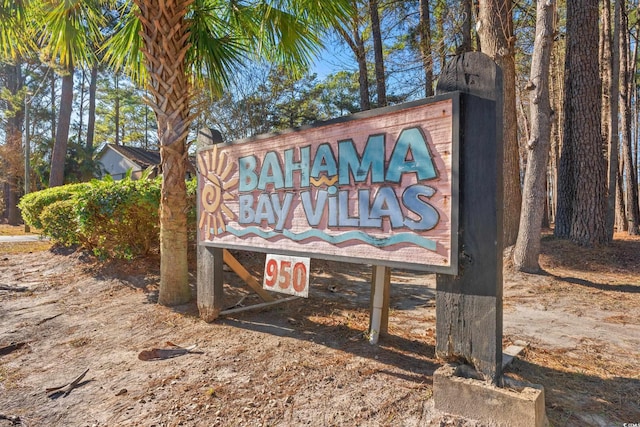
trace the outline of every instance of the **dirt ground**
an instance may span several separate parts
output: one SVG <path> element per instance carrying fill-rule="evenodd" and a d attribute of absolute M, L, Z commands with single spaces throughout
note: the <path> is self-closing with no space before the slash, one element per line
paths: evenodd
<path fill-rule="evenodd" d="M 477 422 L 435 413 L 432 396 L 432 374 L 443 363 L 435 357 L 435 276 L 393 270 L 389 332 L 376 347 L 367 342 L 370 266 L 312 260 L 311 297 L 256 311 L 243 312 L 207 324 L 198 318 L 195 303 L 175 308 L 157 306 L 158 258 L 102 264 L 82 251 L 34 248 L 20 251 L 17 243 L 0 246 L 0 426 L 425 426 L 480 426 Z M 543 240 L 542 275 L 521 274 L 505 266 L 504 299 L 504 345 L 523 340 L 530 345 L 506 370 L 508 376 L 545 386 L 547 415 L 552 426 L 616 426 L 640 422 L 640 239 L 618 234 L 612 246 L 590 250 L 548 237 Z M 227 306 L 260 302 L 231 271 L 226 276 Z M 156 355 L 180 352 L 180 348 L 198 344 L 192 352 L 168 359 L 140 360 L 141 352 L 162 348 Z M 260 277 L 262 256 L 249 253 L 236 253 L 242 262 Z M 67 384 L 89 369 L 70 393 L 47 393 L 45 389 Z"/>

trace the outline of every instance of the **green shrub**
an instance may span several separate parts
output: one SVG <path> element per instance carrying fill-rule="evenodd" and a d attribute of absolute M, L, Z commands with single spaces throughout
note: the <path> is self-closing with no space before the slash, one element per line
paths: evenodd
<path fill-rule="evenodd" d="M 159 230 L 158 211 L 160 192 L 160 180 L 135 180 L 125 179 L 120 181 L 105 180 L 101 181 L 93 181 L 91 187 L 78 196 L 76 208 L 79 232 L 84 238 L 88 247 L 93 250 L 96 255 L 102 257 L 131 258 L 139 255 L 148 253 L 150 249 L 158 243 Z"/>
<path fill-rule="evenodd" d="M 27 224 L 39 229 L 55 243 L 66 245 L 79 244 L 93 251 L 95 255 L 101 258 L 123 258 L 128 259 L 145 254 L 158 245 L 159 239 L 159 207 L 161 184 L 160 177 L 153 180 L 142 179 L 134 181 L 128 178 L 116 182 L 109 177 L 102 180 L 94 180 L 89 183 L 75 184 L 57 187 L 30 194 L 21 199 L 20 205 Z M 189 236 L 194 239 L 196 227 L 196 179 L 187 182 L 187 197 L 190 208 L 187 214 L 187 220 Z"/>
<path fill-rule="evenodd" d="M 197 233 L 197 199 L 197 179 L 194 178 L 186 182 L 187 192 L 187 205 L 189 209 L 187 213 L 187 228 L 188 238 L 190 242 L 195 242 Z"/>
<path fill-rule="evenodd" d="M 69 200 L 76 196 L 80 192 L 90 186 L 90 183 L 81 183 L 55 187 L 27 194 L 20 200 L 19 205 L 25 223 L 34 228 L 41 229 L 45 228 L 41 220 L 41 215 L 46 207 L 58 201 Z"/>
<path fill-rule="evenodd" d="M 77 219 L 75 211 L 76 202 L 72 198 L 65 200 L 58 200 L 44 207 L 38 220 L 42 225 L 41 229 L 43 234 L 49 236 L 53 242 L 67 246 L 69 246 L 81 243 L 81 237 L 78 232 Z"/>

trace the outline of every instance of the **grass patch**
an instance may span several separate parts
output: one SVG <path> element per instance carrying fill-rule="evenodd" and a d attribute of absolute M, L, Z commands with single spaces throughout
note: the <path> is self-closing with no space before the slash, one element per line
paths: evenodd
<path fill-rule="evenodd" d="M 39 234 L 38 230 L 31 229 L 30 233 L 25 232 L 25 225 L 13 226 L 6 224 L 0 224 L 0 236 L 9 236 L 26 235 Z"/>
<path fill-rule="evenodd" d="M 41 252 L 49 250 L 52 246 L 52 243 L 48 241 L 37 241 L 35 242 L 4 242 L 0 243 L 0 255 L 24 254 L 26 253 Z"/>

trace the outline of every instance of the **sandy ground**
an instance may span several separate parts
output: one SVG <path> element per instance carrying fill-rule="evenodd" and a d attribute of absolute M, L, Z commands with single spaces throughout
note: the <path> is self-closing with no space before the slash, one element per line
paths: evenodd
<path fill-rule="evenodd" d="M 376 347 L 367 342 L 370 266 L 312 261 L 312 285 L 309 297 L 259 311 L 243 312 L 208 324 L 198 318 L 195 303 L 171 309 L 157 305 L 158 258 L 101 264 L 86 253 L 61 250 L 8 255 L 0 243 L 0 380 L 0 426 L 424 426 L 474 426 L 482 424 L 438 413 L 433 409 L 432 374 L 443 363 L 435 357 L 435 276 L 393 270 L 389 334 Z M 531 344 L 508 369 L 506 375 L 545 386 L 547 414 L 553 426 L 609 426 L 640 422 L 640 239 L 618 235 L 610 248 L 586 249 L 549 238 L 543 240 L 543 275 L 518 274 L 505 267 L 504 302 L 504 346 L 522 340 Z M 260 302 L 231 272 L 226 284 L 227 306 Z M 197 343 L 195 351 L 168 359 L 140 360 L 141 351 L 156 349 L 175 351 Z M 238 252 L 239 259 L 259 277 L 261 256 Z M 67 384 L 89 369 L 70 393 L 47 393 L 45 389 Z"/>

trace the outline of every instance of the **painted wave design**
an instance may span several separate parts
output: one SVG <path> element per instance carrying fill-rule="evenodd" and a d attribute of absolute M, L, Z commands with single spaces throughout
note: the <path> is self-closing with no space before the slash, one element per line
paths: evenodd
<path fill-rule="evenodd" d="M 299 233 L 294 233 L 285 229 L 282 233 L 271 231 L 265 231 L 255 227 L 249 227 L 240 230 L 229 227 L 225 230 L 237 237 L 243 237 L 252 234 L 268 240 L 277 236 L 282 236 L 295 241 L 301 241 L 310 238 L 318 238 L 332 244 L 338 244 L 353 240 L 360 241 L 379 248 L 390 246 L 401 243 L 410 243 L 427 249 L 432 251 L 436 251 L 436 242 L 430 239 L 410 233 L 402 233 L 386 238 L 382 238 L 374 237 L 360 231 L 351 231 L 336 235 L 329 235 L 318 230 L 313 229 Z"/>

